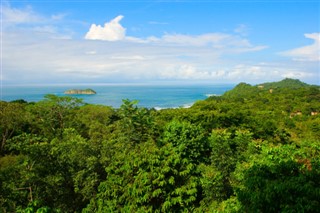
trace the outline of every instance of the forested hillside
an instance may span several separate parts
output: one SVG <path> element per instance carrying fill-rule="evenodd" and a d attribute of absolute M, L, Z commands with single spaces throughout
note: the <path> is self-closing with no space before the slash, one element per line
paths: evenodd
<path fill-rule="evenodd" d="M 0 160 L 0 212 L 248 212 L 320 212 L 320 87 L 308 85 L 297 80 L 287 79 L 280 82 L 268 83 L 253 86 L 245 83 L 241 83 L 221 96 L 214 96 L 202 101 L 198 101 L 190 108 L 156 110 L 137 107 L 137 101 L 124 100 L 122 106 L 118 109 L 106 106 L 86 104 L 77 98 L 47 95 L 44 100 L 36 103 L 28 103 L 22 100 L 1 103 L 0 127 L 1 135 Z"/>

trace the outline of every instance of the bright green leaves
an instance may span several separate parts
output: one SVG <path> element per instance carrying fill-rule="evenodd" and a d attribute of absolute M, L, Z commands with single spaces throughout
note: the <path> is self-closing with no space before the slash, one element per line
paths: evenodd
<path fill-rule="evenodd" d="M 211 153 L 210 157 L 211 165 L 206 165 L 202 164 L 199 168 L 199 170 L 202 175 L 201 180 L 201 184 L 203 191 L 204 195 L 203 206 L 210 206 L 214 203 L 220 202 L 229 198 L 234 194 L 232 183 L 233 179 L 232 176 L 237 164 L 245 159 L 245 157 L 248 146 L 252 139 L 251 133 L 244 131 L 237 131 L 233 133 L 228 132 L 224 130 L 214 130 L 209 138 Z"/>
<path fill-rule="evenodd" d="M 25 181 L 21 174 L 21 170 L 25 169 L 23 164 L 25 160 L 25 156 L 17 156 L 7 155 L 0 158 L 0 212 L 15 212 L 15 206 L 17 206 L 28 202 L 28 193 L 26 190 L 22 191 L 16 189 L 23 186 L 24 186 Z"/>
<path fill-rule="evenodd" d="M 118 123 L 118 130 L 122 136 L 124 140 L 129 140 L 126 142 L 130 142 L 134 144 L 148 140 L 153 124 L 153 120 L 148 109 L 144 108 L 140 108 L 135 105 L 139 102 L 137 101 L 130 101 L 127 99 L 125 99 L 118 112 L 121 119 Z"/>
<path fill-rule="evenodd" d="M 207 139 L 204 134 L 204 130 L 199 126 L 193 125 L 187 122 L 172 121 L 167 125 L 163 134 L 162 144 L 166 144 L 170 143 L 177 151 L 181 156 L 182 159 L 188 159 L 192 163 L 199 164 L 207 161 L 209 154 L 210 156 L 211 149 Z"/>
<path fill-rule="evenodd" d="M 189 109 L 176 109 L 156 110 L 137 107 L 137 101 L 124 100 L 120 109 L 96 105 L 85 105 L 78 99 L 48 95 L 44 100 L 37 103 L 15 102 L 1 102 L 0 131 L 2 135 L 0 163 L 0 212 L 178 212 L 318 212 L 320 192 L 319 188 L 320 154 L 319 133 L 320 91 L 318 87 L 276 88 L 270 92 L 269 88 L 260 88 L 241 83 L 235 90 L 224 95 L 199 102 Z"/>
<path fill-rule="evenodd" d="M 266 212 L 279 212 L 277 211 L 286 212 L 290 211 L 303 212 L 317 212 L 319 204 L 319 188 L 318 184 L 320 180 L 319 177 L 320 173 L 313 170 L 311 171 L 301 169 L 301 165 L 297 162 L 293 161 L 288 161 L 286 162 L 282 162 L 273 166 L 261 165 L 255 165 L 245 172 L 244 180 L 244 188 L 238 192 L 238 198 L 246 211 L 260 210 Z M 314 167 L 319 167 L 319 165 Z"/>
<path fill-rule="evenodd" d="M 170 123 L 166 126 L 160 143 L 156 143 L 150 140 L 146 142 L 137 144 L 133 146 L 124 147 L 121 152 L 117 152 L 109 166 L 106 169 L 107 175 L 106 180 L 101 183 L 99 187 L 99 192 L 96 197 L 91 202 L 85 211 L 112 212 L 116 211 L 129 212 L 180 212 L 189 211 L 199 205 L 199 202 L 202 198 L 199 173 L 197 167 L 200 163 L 205 162 L 205 158 L 210 152 L 210 148 L 201 128 L 185 122 L 182 123 L 175 121 Z"/>
<path fill-rule="evenodd" d="M 0 156 L 4 151 L 7 140 L 14 136 L 19 134 L 19 133 L 23 132 L 23 127 L 25 127 L 27 123 L 26 115 L 25 110 L 25 106 L 24 104 L 16 103 L 8 103 L 0 101 L 0 132 L 1 136 L 0 147 Z"/>
<path fill-rule="evenodd" d="M 30 202 L 26 208 L 25 209 L 21 208 L 18 208 L 16 212 L 19 213 L 47 213 L 54 212 L 58 212 L 60 211 L 53 210 L 50 208 L 46 206 L 42 206 L 41 202 L 37 200 Z"/>
<path fill-rule="evenodd" d="M 28 105 L 28 109 L 32 115 L 30 119 L 32 126 L 32 133 L 44 135 L 50 140 L 58 136 L 59 137 L 62 133 L 64 128 L 72 127 L 73 123 L 74 111 L 84 104 L 81 99 L 70 97 L 60 97 L 53 95 L 46 95 L 45 99 L 33 105 Z"/>
<path fill-rule="evenodd" d="M 2 205 L 12 205 L 31 212 L 36 209 L 31 202 L 29 188 L 32 193 L 33 200 L 41 201 L 41 206 L 47 206 L 53 209 L 65 212 L 74 211 L 85 204 L 96 191 L 99 180 L 99 163 L 96 157 L 97 153 L 90 147 L 86 140 L 76 133 L 75 129 L 64 129 L 64 131 L 59 139 L 55 138 L 50 143 L 35 135 L 29 134 L 22 134 L 9 140 L 8 145 L 8 149 L 13 153 L 21 155 L 12 156 L 12 163 L 10 167 L 0 163 L 0 178 L 4 188 L 1 188 L 1 194 L 5 194 L 6 190 L 9 194 L 5 195 L 8 200 Z M 0 159 L 4 162 L 8 155 Z M 6 209 L 11 209 L 7 206 Z M 39 212 L 41 208 L 36 211 Z"/>
<path fill-rule="evenodd" d="M 86 210 L 89 212 L 115 212 L 119 211 L 128 212 L 133 212 L 146 211 L 152 207 L 152 205 L 148 205 L 152 196 L 153 191 L 152 184 L 152 180 L 156 175 L 154 168 L 158 168 L 159 164 L 159 149 L 151 142 L 147 142 L 125 147 L 120 151 L 116 152 L 111 162 L 106 168 L 107 175 L 105 181 L 101 182 L 99 188 L 99 192 L 91 201 Z M 115 143 L 113 147 L 117 147 Z M 159 192 L 155 192 L 156 196 Z"/>
<path fill-rule="evenodd" d="M 243 175 L 240 180 L 242 184 L 237 190 L 237 196 L 242 206 L 244 211 L 249 212 L 253 211 L 274 212 L 318 212 L 319 202 L 320 188 L 318 183 L 320 182 L 320 172 L 319 149 L 309 149 L 315 144 L 319 145 L 319 142 L 309 140 L 309 144 L 305 143 L 299 148 L 294 145 L 282 145 L 275 147 L 270 147 L 264 146 L 260 155 L 253 158 L 250 164 L 251 166 L 243 171 Z"/>
<path fill-rule="evenodd" d="M 76 115 L 74 121 L 76 129 L 82 136 L 89 139 L 96 144 L 100 144 L 102 140 L 110 138 L 111 129 L 111 125 L 112 125 L 114 121 L 118 120 L 118 116 L 116 114 L 115 110 L 110 107 L 98 105 L 85 105 L 76 111 Z"/>
<path fill-rule="evenodd" d="M 244 153 L 247 149 L 248 144 L 252 141 L 251 137 L 252 137 L 250 133 L 246 131 L 237 131 L 233 134 L 225 131 L 213 131 L 209 139 L 211 143 L 212 149 L 211 159 L 214 166 L 216 168 L 220 171 L 228 176 L 235 169 L 236 163 L 244 158 Z"/>

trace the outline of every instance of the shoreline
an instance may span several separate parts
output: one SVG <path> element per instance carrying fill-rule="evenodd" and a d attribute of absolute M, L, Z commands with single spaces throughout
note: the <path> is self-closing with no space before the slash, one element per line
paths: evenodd
<path fill-rule="evenodd" d="M 67 96 L 82 99 L 84 103 L 110 106 L 114 108 L 119 108 L 122 104 L 122 99 L 139 100 L 138 107 L 163 109 L 174 108 L 190 108 L 196 101 L 208 99 L 209 94 L 219 95 L 235 87 L 233 85 L 227 84 L 225 85 L 219 85 L 181 86 L 177 85 L 165 86 L 133 86 L 129 87 L 125 86 L 99 86 L 101 87 L 90 86 L 96 93 L 95 95 L 77 94 L 64 94 L 65 91 L 72 88 L 60 86 L 48 86 L 42 87 L 38 86 L 34 87 L 33 86 L 23 87 L 3 87 L 3 93 L 0 99 L 8 102 L 22 99 L 28 102 L 37 102 L 43 100 L 46 94 L 52 94 L 60 97 Z"/>

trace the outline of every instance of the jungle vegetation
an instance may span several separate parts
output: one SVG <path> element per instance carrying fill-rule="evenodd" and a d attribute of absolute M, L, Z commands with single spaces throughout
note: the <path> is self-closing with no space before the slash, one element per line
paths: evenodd
<path fill-rule="evenodd" d="M 48 95 L 41 101 L 35 103 L 18 100 L 10 102 L 1 101 L 0 128 L 1 135 L 0 158 L 0 212 L 164 212 L 320 212 L 320 87 L 309 85 L 293 79 L 286 79 L 282 81 L 257 85 L 241 83 L 221 96 L 213 96 L 205 100 L 196 102 L 191 108 L 185 108 L 157 110 L 138 107 L 136 101 L 124 100 L 122 106 L 117 109 L 107 106 L 87 104 L 80 99 L 67 96 Z"/>

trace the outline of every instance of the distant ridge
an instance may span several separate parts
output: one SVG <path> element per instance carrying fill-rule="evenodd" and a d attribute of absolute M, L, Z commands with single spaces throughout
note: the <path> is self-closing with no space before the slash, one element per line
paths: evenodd
<path fill-rule="evenodd" d="M 245 83 L 240 83 L 237 85 L 231 90 L 224 93 L 223 97 L 232 98 L 246 98 L 257 95 L 259 92 L 266 91 L 270 93 L 272 93 L 280 89 L 289 89 L 310 88 L 320 88 L 319 86 L 311 85 L 308 84 L 300 81 L 301 80 L 295 79 L 286 78 L 278 82 L 269 82 L 260 84 L 253 86 L 249 84 Z"/>
<path fill-rule="evenodd" d="M 312 86 L 308 84 L 300 81 L 301 80 L 296 79 L 286 78 L 278 82 L 271 82 L 260 84 L 259 83 L 258 87 L 263 87 L 265 89 L 284 88 L 299 88 Z"/>

